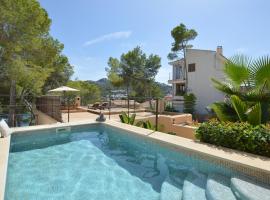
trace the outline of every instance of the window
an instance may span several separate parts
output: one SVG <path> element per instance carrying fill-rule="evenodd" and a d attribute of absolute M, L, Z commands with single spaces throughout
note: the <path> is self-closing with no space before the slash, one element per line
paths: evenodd
<path fill-rule="evenodd" d="M 195 63 L 191 63 L 193 64 L 188 64 L 188 72 L 195 72 Z"/>
<path fill-rule="evenodd" d="M 175 79 L 180 79 L 181 78 L 182 68 L 181 66 L 177 66 L 175 72 Z"/>

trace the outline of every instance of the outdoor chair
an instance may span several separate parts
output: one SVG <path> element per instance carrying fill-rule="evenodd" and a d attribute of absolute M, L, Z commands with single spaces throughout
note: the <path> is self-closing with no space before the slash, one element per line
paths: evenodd
<path fill-rule="evenodd" d="M 91 106 L 92 105 L 88 105 L 88 109 L 95 109 L 93 110 L 99 109 L 100 105 L 99 103 L 95 103 Z"/>
<path fill-rule="evenodd" d="M 105 110 L 103 109 L 109 108 L 109 103 L 107 102 L 103 102 L 105 103 L 102 103 L 99 107 L 100 110 Z"/>

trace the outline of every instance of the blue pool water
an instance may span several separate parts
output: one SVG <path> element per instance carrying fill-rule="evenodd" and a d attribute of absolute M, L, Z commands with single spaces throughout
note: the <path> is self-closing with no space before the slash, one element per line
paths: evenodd
<path fill-rule="evenodd" d="M 123 199 L 138 200 L 190 200 L 210 199 L 215 194 L 218 198 L 223 195 L 224 199 L 235 199 L 228 182 L 236 173 L 217 165 L 212 164 L 201 159 L 192 157 L 138 136 L 124 132 L 120 130 L 99 125 L 92 125 L 72 128 L 70 132 L 57 133 L 53 130 L 42 131 L 33 133 L 13 134 L 11 141 L 11 148 L 9 158 L 8 173 L 5 200 L 63 200 L 93 200 L 119 200 Z"/>

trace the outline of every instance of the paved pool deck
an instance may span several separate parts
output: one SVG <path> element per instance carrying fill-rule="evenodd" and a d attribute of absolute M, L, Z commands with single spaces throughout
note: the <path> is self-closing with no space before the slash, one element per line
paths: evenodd
<path fill-rule="evenodd" d="M 74 113 L 70 113 L 70 122 L 78 122 L 88 120 L 95 120 L 99 115 L 88 112 L 78 112 Z M 136 119 L 141 119 L 147 117 L 154 116 L 154 114 L 150 112 L 140 112 L 136 113 Z M 110 116 L 110 118 L 111 120 L 120 122 L 119 115 L 120 114 L 114 114 Z M 66 113 L 62 113 L 62 116 L 63 122 L 68 122 L 68 114 Z M 107 115 L 104 116 L 108 119 L 109 119 L 109 116 Z M 131 114 L 134 112 L 130 112 Z"/>

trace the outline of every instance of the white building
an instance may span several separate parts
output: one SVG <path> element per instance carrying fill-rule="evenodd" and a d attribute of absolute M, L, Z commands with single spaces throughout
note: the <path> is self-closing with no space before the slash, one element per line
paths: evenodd
<path fill-rule="evenodd" d="M 207 113 L 206 107 L 216 101 L 221 101 L 224 99 L 224 95 L 213 87 L 213 82 L 212 84 L 211 78 L 215 78 L 219 80 L 224 79 L 223 68 L 226 59 L 223 55 L 221 46 L 218 46 L 216 51 L 209 50 L 189 49 L 186 50 L 187 74 L 186 73 L 184 62 L 184 58 L 170 63 L 168 63 L 172 65 L 173 71 L 172 79 L 167 82 L 172 85 L 173 93 L 173 105 L 175 109 L 181 112 L 183 108 L 183 94 L 185 89 L 185 85 L 187 85 L 187 92 L 195 94 L 197 99 L 196 104 L 196 113 L 203 114 Z"/>

